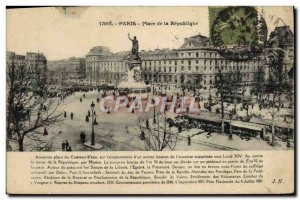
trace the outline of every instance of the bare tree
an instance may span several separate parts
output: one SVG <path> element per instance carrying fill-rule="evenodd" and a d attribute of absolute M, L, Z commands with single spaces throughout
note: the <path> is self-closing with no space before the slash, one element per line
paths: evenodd
<path fill-rule="evenodd" d="M 253 77 L 254 87 L 254 91 L 256 95 L 259 100 L 260 101 L 261 101 L 262 95 L 262 94 L 264 91 L 265 82 L 265 78 L 264 77 L 265 73 L 262 67 L 260 66 L 256 72 L 255 73 Z"/>
<path fill-rule="evenodd" d="M 24 141 L 26 137 L 36 143 L 41 144 L 41 138 L 44 133 L 44 128 L 46 128 L 58 121 L 60 118 L 61 113 L 57 112 L 58 102 L 56 98 L 50 98 L 49 91 L 50 84 L 48 84 L 46 80 L 45 69 L 41 69 L 40 66 L 36 66 L 30 67 L 25 65 L 16 66 L 14 62 L 8 62 L 7 65 L 7 134 L 8 146 L 10 146 L 10 142 L 16 142 L 18 147 L 18 151 L 24 151 Z"/>
<path fill-rule="evenodd" d="M 241 78 L 241 74 L 238 68 L 235 70 L 230 70 L 225 72 L 223 67 L 220 67 L 218 64 L 218 71 L 217 76 L 218 78 L 216 82 L 215 83 L 215 87 L 217 88 L 218 92 L 220 95 L 221 107 L 222 127 L 222 132 L 224 132 L 224 103 L 225 99 L 229 97 L 235 99 L 235 95 L 238 89 L 241 85 L 242 80 Z M 236 109 L 236 102 L 235 104 L 235 111 Z"/>
<path fill-rule="evenodd" d="M 145 117 L 141 117 L 141 116 L 138 118 L 137 125 L 140 131 L 144 134 L 144 138 L 143 138 L 145 146 L 146 151 L 162 151 L 167 148 L 170 150 L 174 150 L 176 146 L 178 138 L 178 132 L 172 132 L 168 122 L 166 113 L 165 112 L 163 113 L 158 113 L 156 117 L 157 119 L 157 123 L 149 125 L 146 124 L 147 118 Z"/>
<path fill-rule="evenodd" d="M 272 93 L 273 94 L 272 105 L 272 114 L 271 112 L 272 118 L 272 140 L 271 145 L 274 146 L 275 144 L 275 110 L 274 108 L 276 104 L 276 97 L 278 97 L 278 113 L 280 109 L 281 99 L 282 98 L 280 98 L 285 89 L 284 80 L 283 80 L 286 76 L 283 72 L 283 63 L 284 51 L 280 48 L 274 48 L 267 50 L 267 62 L 269 66 L 270 70 L 269 77 L 267 83 L 267 91 Z"/>

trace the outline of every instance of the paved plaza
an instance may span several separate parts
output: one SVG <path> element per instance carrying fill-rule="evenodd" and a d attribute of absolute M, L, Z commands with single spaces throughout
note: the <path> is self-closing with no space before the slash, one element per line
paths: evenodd
<path fill-rule="evenodd" d="M 103 146 L 100 151 L 146 151 L 144 141 L 140 139 L 140 131 L 137 125 L 137 121 L 140 116 L 147 116 L 151 124 L 153 120 L 153 107 L 150 112 L 134 113 L 129 112 L 127 107 L 121 108 L 119 112 L 112 112 L 109 114 L 101 111 L 97 102 L 97 98 L 101 99 L 101 93 L 95 90 L 86 93 L 84 98 L 82 92 L 78 92 L 65 98 L 60 104 L 57 112 L 66 112 L 66 117 L 62 116 L 62 121 L 47 127 L 48 135 L 40 137 L 45 141 L 48 140 L 52 142 L 53 151 L 61 151 L 63 142 L 67 140 L 73 151 L 94 151 L 80 142 L 80 133 L 83 132 L 86 134 L 86 141 L 91 142 L 91 136 L 92 128 L 91 117 L 87 123 L 85 119 L 92 102 L 92 100 L 95 104 L 96 120 L 98 124 L 94 126 L 95 138 L 95 142 Z M 261 150 L 288 149 L 285 142 L 278 141 L 276 146 L 270 146 L 266 141 L 256 138 L 249 140 L 241 139 L 238 135 L 233 135 L 233 140 L 229 140 L 225 133 L 210 133 L 209 138 L 206 131 L 199 129 L 194 130 L 185 130 L 178 134 L 178 138 L 176 146 L 174 150 L 180 151 L 201 150 L 205 151 L 216 150 Z M 25 140 L 26 146 L 28 150 L 34 146 L 31 140 Z M 177 114 L 167 112 L 169 117 L 174 119 Z M 188 135 L 191 135 L 191 146 L 188 145 Z M 70 118 L 71 111 L 73 114 L 73 119 Z M 178 131 L 174 127 L 171 131 Z M 199 104 L 203 106 L 203 101 Z M 81 97 L 82 102 L 79 101 Z"/>

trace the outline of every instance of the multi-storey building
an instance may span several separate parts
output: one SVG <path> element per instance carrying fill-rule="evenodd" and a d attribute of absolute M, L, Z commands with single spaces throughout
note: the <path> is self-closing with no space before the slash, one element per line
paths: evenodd
<path fill-rule="evenodd" d="M 278 26 L 280 27 L 276 27 L 274 31 L 270 33 L 270 38 L 268 42 L 268 47 L 271 48 L 280 48 L 284 50 L 283 65 L 283 72 L 286 74 L 293 74 L 294 66 L 294 35 L 291 30 L 289 26 Z"/>
<path fill-rule="evenodd" d="M 62 82 L 61 81 L 68 83 L 81 83 L 85 81 L 86 75 L 86 65 L 85 58 L 84 58 L 70 57 L 72 58 L 61 60 L 51 61 L 50 60 L 48 64 L 49 72 L 49 76 L 51 75 L 54 81 Z"/>
<path fill-rule="evenodd" d="M 14 52 L 11 52 L 7 51 L 6 53 L 6 57 L 7 67 L 14 65 L 14 66 L 19 67 L 25 66 L 26 64 L 25 56 L 23 55 L 19 55 Z"/>
<path fill-rule="evenodd" d="M 11 52 L 7 51 L 6 58 L 7 62 L 7 66 L 12 66 L 13 63 L 15 67 L 26 67 L 32 71 L 32 72 L 39 73 L 43 76 L 46 76 L 47 68 L 47 60 L 43 53 L 39 53 L 27 52 L 26 55 L 19 55 L 13 52 Z"/>
<path fill-rule="evenodd" d="M 237 57 L 229 58 L 223 55 L 221 50 L 209 46 L 209 39 L 201 35 L 197 35 L 189 38 L 185 38 L 184 43 L 179 49 L 173 50 L 158 50 L 151 52 L 141 52 L 142 66 L 145 80 L 153 83 L 160 82 L 158 83 L 181 84 L 189 84 L 206 86 L 209 85 L 213 85 L 217 82 L 218 73 L 223 73 L 225 77 L 234 75 L 238 71 L 241 77 L 243 84 L 252 84 L 254 80 L 255 72 L 257 72 L 258 68 L 264 66 L 264 60 L 261 53 L 257 53 L 250 59 L 246 59 L 242 57 Z"/>
<path fill-rule="evenodd" d="M 96 46 L 98 47 L 93 47 L 90 51 L 86 56 L 86 61 L 87 79 L 89 83 L 94 84 L 116 84 L 116 85 L 122 81 L 125 74 L 128 68 L 124 59 L 131 52 L 124 52 L 112 53 L 108 47 L 102 46 Z"/>

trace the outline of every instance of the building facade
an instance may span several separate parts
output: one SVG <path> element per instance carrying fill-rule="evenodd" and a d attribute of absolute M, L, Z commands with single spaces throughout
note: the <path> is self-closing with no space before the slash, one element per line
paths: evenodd
<path fill-rule="evenodd" d="M 285 53 L 284 64 L 285 73 L 289 73 L 293 67 L 294 57 L 294 42 L 292 33 L 288 27 L 277 27 L 272 33 L 267 45 L 258 50 L 254 50 L 247 46 L 242 48 L 234 46 L 228 47 L 222 49 L 211 46 L 207 37 L 200 35 L 196 35 L 185 39 L 181 47 L 177 49 L 158 49 L 151 51 L 146 51 L 142 50 L 140 53 L 142 76 L 146 83 L 160 84 L 181 85 L 195 85 L 199 87 L 208 86 L 213 87 L 216 83 L 221 73 L 225 80 L 238 79 L 241 85 L 254 86 L 259 80 L 256 78 L 262 73 L 265 80 L 268 78 L 270 71 L 266 56 L 267 48 L 283 48 Z M 130 52 L 125 52 L 111 53 L 108 47 L 98 46 L 91 49 L 86 56 L 87 79 L 90 84 L 116 84 L 120 82 L 128 69 L 126 61 Z M 279 41 L 274 42 L 272 38 L 277 38 Z M 278 35 L 286 38 L 280 38 L 278 39 Z"/>
<path fill-rule="evenodd" d="M 19 55 L 14 52 L 11 52 L 7 51 L 6 56 L 7 67 L 12 66 L 12 64 L 16 67 L 26 67 L 35 73 L 39 73 L 43 76 L 46 76 L 47 70 L 47 59 L 43 53 L 41 53 L 27 52 L 26 55 Z"/>
<path fill-rule="evenodd" d="M 87 79 L 89 83 L 95 85 L 99 84 L 118 85 L 123 79 L 128 69 L 124 58 L 129 55 L 130 52 L 124 52 L 112 53 L 108 47 L 102 46 L 97 46 L 92 48 L 86 56 L 86 63 Z"/>
<path fill-rule="evenodd" d="M 49 61 L 48 66 L 49 76 L 51 76 L 53 81 L 55 82 L 76 83 L 81 83 L 85 82 L 86 76 L 86 63 L 85 58 L 72 57 L 68 59 L 66 59 L 53 61 Z"/>

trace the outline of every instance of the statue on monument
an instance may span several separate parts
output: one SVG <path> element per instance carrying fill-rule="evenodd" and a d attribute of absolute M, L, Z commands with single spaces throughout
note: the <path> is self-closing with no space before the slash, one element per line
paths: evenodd
<path fill-rule="evenodd" d="M 130 34 L 128 32 L 128 37 L 130 41 L 131 39 L 132 43 L 132 48 L 131 52 L 130 57 L 131 58 L 134 60 L 139 60 L 139 55 L 137 54 L 139 54 L 138 50 L 139 52 L 139 46 L 138 41 L 135 35 L 132 40 L 132 38 L 130 38 Z"/>

